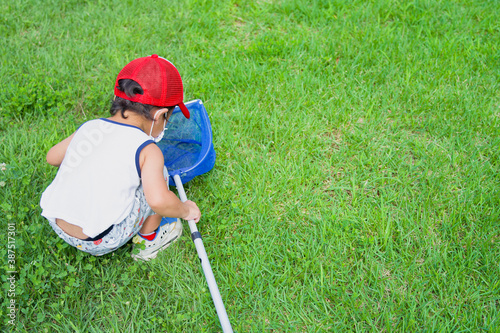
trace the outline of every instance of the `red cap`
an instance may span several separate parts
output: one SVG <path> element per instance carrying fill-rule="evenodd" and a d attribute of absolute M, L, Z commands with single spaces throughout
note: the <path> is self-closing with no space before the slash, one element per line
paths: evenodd
<path fill-rule="evenodd" d="M 190 114 L 183 102 L 183 87 L 182 80 L 178 71 L 172 63 L 165 59 L 154 54 L 149 57 L 144 57 L 133 60 L 120 71 L 116 80 L 114 92 L 116 96 L 135 102 L 152 105 L 159 107 L 179 106 L 179 107 L 186 118 L 190 118 Z M 119 89 L 118 81 L 122 79 L 130 79 L 135 81 L 144 89 L 144 94 L 137 94 L 133 97 L 127 96 L 124 92 Z"/>

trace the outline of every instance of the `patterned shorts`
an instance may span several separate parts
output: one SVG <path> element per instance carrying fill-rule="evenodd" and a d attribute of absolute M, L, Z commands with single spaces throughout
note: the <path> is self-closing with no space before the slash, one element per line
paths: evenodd
<path fill-rule="evenodd" d="M 80 250 L 96 256 L 100 256 L 112 252 L 126 243 L 141 229 L 145 219 L 154 213 L 146 201 L 142 186 L 142 184 L 136 191 L 133 207 L 129 215 L 123 221 L 118 224 L 115 224 L 111 231 L 102 238 L 94 241 L 85 241 L 68 235 L 53 221 L 49 221 L 50 225 L 60 238 L 61 238 L 70 245 Z"/>

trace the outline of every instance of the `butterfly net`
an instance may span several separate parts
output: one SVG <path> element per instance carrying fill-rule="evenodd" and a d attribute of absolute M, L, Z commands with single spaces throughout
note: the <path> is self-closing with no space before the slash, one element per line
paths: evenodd
<path fill-rule="evenodd" d="M 190 119 L 185 118 L 181 111 L 177 106 L 170 118 L 162 140 L 157 144 L 164 156 L 164 163 L 170 175 L 170 184 L 174 184 L 173 175 L 179 175 L 183 184 L 191 180 L 195 177 L 211 170 L 215 163 L 216 156 L 212 141 L 212 134 L 210 122 L 205 108 L 201 100 L 195 100 L 184 104 L 190 110 Z"/>

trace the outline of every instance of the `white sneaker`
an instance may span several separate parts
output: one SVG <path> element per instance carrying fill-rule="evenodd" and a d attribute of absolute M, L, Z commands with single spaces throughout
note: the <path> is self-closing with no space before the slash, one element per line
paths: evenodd
<path fill-rule="evenodd" d="M 145 249 L 140 249 L 138 254 L 131 254 L 132 258 L 136 260 L 143 260 L 148 261 L 154 258 L 158 255 L 158 252 L 166 248 L 174 242 L 181 236 L 183 227 L 180 219 L 176 219 L 178 221 L 167 224 L 162 225 L 157 229 L 155 238 L 151 241 L 145 239 L 138 235 L 133 238 L 134 248 L 135 250 L 137 244 L 145 244 Z"/>

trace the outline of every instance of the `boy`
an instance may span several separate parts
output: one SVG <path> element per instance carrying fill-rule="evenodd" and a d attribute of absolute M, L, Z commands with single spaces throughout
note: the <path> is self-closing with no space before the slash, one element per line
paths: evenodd
<path fill-rule="evenodd" d="M 161 140 L 168 119 L 177 105 L 188 119 L 189 112 L 183 102 L 183 89 L 181 77 L 173 64 L 157 55 L 134 59 L 120 71 L 115 84 L 115 97 L 110 111 L 111 117 L 91 120 L 85 123 L 73 134 L 51 148 L 47 155 L 47 163 L 59 167 L 56 177 L 43 193 L 41 199 L 42 214 L 57 234 L 70 245 L 93 255 L 101 255 L 111 252 L 124 244 L 135 235 L 134 244 L 142 243 L 138 254 L 131 254 L 134 259 L 150 260 L 179 237 L 182 232 L 181 218 L 198 222 L 201 214 L 196 204 L 190 201 L 183 203 L 168 188 L 168 178 L 162 153 L 155 143 Z M 160 225 L 162 216 L 177 218 L 176 222 Z"/>

